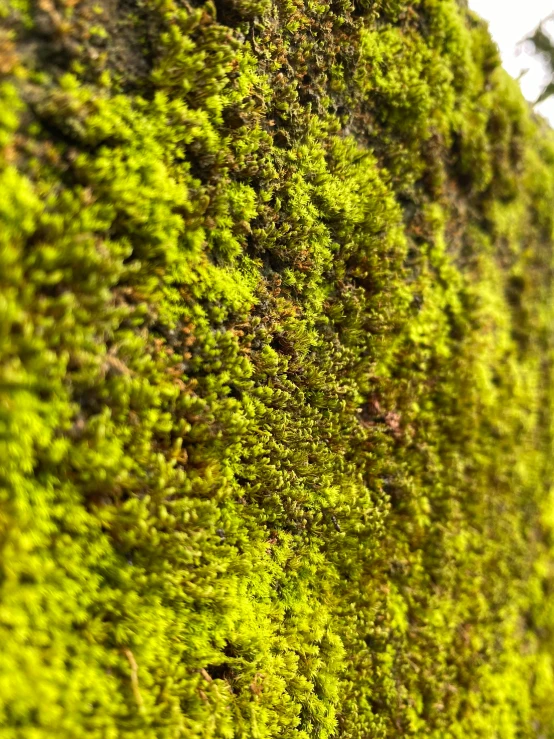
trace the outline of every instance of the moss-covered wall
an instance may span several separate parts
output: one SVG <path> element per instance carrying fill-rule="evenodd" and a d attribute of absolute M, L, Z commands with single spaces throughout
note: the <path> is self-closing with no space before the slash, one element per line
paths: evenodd
<path fill-rule="evenodd" d="M 0 739 L 298 739 L 414 737 L 440 739 L 554 737 L 553 241 L 554 135 L 527 108 L 515 83 L 506 76 L 484 24 L 456 0 L 136 0 L 2 0 L 0 45 Z"/>

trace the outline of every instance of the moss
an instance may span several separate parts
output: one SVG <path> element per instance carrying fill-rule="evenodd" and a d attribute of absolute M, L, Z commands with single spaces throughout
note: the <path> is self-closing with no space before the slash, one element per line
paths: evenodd
<path fill-rule="evenodd" d="M 527 737 L 552 735 L 554 627 L 552 553 L 552 215 L 554 139 L 499 66 L 498 54 L 480 20 L 453 0 L 406 2 L 247 2 L 18 3 L 6 2 L 0 46 L 0 547 L 0 736 L 8 738 L 321 737 Z"/>

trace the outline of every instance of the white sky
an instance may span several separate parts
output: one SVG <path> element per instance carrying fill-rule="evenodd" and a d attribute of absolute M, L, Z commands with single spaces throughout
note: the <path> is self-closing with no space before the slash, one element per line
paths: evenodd
<path fill-rule="evenodd" d="M 542 90 L 545 79 L 545 71 L 540 60 L 529 53 L 520 42 L 546 17 L 554 13 L 554 0 L 469 0 L 470 7 L 489 22 L 490 32 L 498 45 L 502 56 L 504 66 L 513 77 L 517 78 L 524 70 L 528 70 L 521 80 L 521 87 L 528 100 L 535 100 Z M 554 96 L 536 107 L 554 126 Z M 549 24 L 548 28 L 551 33 L 554 28 L 554 24 Z"/>

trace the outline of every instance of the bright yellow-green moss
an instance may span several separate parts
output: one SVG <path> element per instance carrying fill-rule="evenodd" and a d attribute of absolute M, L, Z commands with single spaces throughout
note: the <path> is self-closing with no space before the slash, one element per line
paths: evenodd
<path fill-rule="evenodd" d="M 554 136 L 531 112 L 501 66 L 485 26 L 456 0 L 221 0 L 190 4 L 187 0 L 4 1 L 0 9 L 0 728 L 0 739 L 274 739 L 381 739 L 405 736 L 439 739 L 554 737 L 554 486 L 553 340 Z"/>

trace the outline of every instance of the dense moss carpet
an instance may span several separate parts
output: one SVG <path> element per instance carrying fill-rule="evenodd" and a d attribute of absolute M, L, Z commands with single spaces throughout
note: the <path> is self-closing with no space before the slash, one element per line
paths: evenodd
<path fill-rule="evenodd" d="M 554 737 L 553 247 L 554 135 L 528 108 L 516 84 L 503 71 L 484 23 L 454 0 L 29 0 L 1 0 L 0 52 L 0 739 L 298 739 L 414 737 L 440 739 Z"/>

